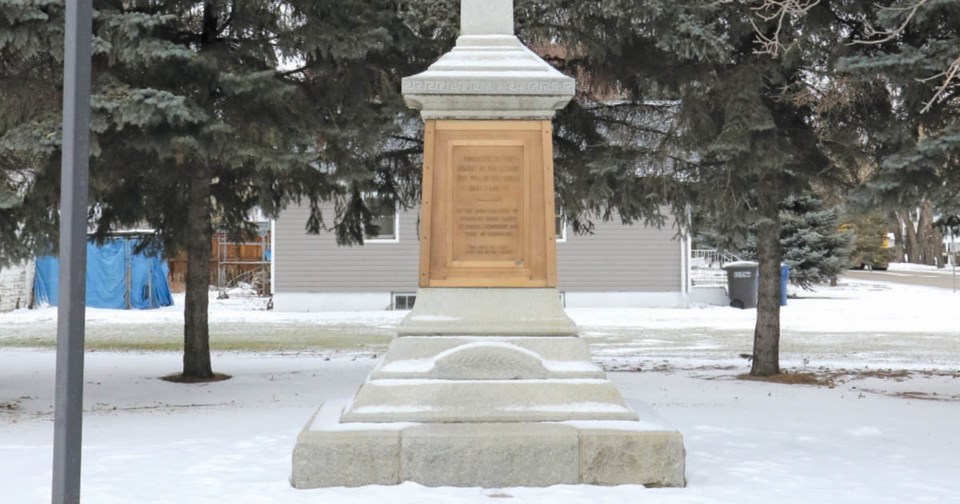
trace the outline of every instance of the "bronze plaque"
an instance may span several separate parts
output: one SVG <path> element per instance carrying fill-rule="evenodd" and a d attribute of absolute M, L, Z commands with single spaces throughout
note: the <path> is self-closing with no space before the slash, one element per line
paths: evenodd
<path fill-rule="evenodd" d="M 420 285 L 436 287 L 537 287 L 556 286 L 552 158 L 549 121 L 426 121 L 421 233 Z"/>
<path fill-rule="evenodd" d="M 486 145 L 482 146 L 454 146 L 452 150 L 451 204 L 452 216 L 452 264 L 465 267 L 470 262 L 483 262 L 504 263 L 507 267 L 525 259 L 523 245 L 525 208 L 523 147 L 515 145 L 495 146 Z"/>

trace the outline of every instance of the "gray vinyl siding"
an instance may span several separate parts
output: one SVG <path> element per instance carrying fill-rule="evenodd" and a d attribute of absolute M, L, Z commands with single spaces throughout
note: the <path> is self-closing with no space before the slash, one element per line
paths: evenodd
<path fill-rule="evenodd" d="M 416 227 L 417 217 L 415 212 L 401 213 L 398 243 L 369 243 L 363 246 L 337 246 L 334 233 L 306 234 L 305 226 L 309 212 L 308 207 L 291 206 L 280 215 L 276 222 L 276 248 L 274 252 L 275 270 L 275 288 L 277 292 L 329 293 L 340 292 L 417 292 L 417 282 L 419 246 Z M 325 209 L 325 218 L 329 223 L 333 218 L 332 209 Z"/>
<path fill-rule="evenodd" d="M 606 292 L 610 291 L 655 292 L 677 292 L 682 290 L 682 267 L 680 243 L 674 237 L 676 230 L 668 225 L 660 229 L 639 224 L 625 226 L 618 220 L 608 222 L 594 221 L 595 229 L 593 235 L 576 235 L 568 228 L 566 242 L 557 243 L 559 290 L 571 292 Z"/>
<path fill-rule="evenodd" d="M 307 235 L 304 230 L 308 212 L 306 207 L 292 206 L 281 214 L 276 223 L 275 284 L 277 292 L 327 293 L 392 292 L 416 292 L 417 286 L 419 244 L 417 238 L 417 211 L 401 212 L 399 243 L 380 243 L 349 247 L 339 247 L 333 234 Z M 682 267 L 680 244 L 673 237 L 676 231 L 669 225 L 660 230 L 639 225 L 625 226 L 618 221 L 605 222 L 596 221 L 594 234 L 577 236 L 568 229 L 566 242 L 557 243 L 559 289 L 571 292 L 681 292 Z"/>

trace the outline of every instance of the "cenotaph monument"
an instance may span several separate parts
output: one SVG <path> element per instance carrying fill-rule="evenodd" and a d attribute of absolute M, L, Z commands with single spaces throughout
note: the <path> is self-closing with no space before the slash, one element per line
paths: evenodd
<path fill-rule="evenodd" d="M 574 96 L 575 80 L 558 72 L 526 47 L 514 35 L 513 0 L 461 0 L 461 33 L 454 48 L 421 74 L 403 79 L 402 91 L 409 106 L 420 110 L 426 126 L 421 210 L 419 287 L 415 307 L 403 320 L 383 360 L 351 399 L 325 402 L 299 435 L 293 455 L 292 485 L 299 488 L 396 484 L 409 480 L 430 486 L 542 486 L 565 484 L 684 486 L 683 436 L 650 413 L 634 411 L 591 358 L 588 349 L 562 307 L 557 285 L 551 118 Z"/>

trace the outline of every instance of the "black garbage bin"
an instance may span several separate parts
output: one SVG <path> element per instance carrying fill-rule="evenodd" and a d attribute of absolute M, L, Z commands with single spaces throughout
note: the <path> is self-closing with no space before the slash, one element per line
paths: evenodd
<path fill-rule="evenodd" d="M 759 285 L 759 272 L 758 263 L 753 261 L 740 261 L 736 262 L 728 263 L 723 266 L 727 273 L 728 285 L 728 295 L 730 299 L 730 306 L 743 309 L 748 308 L 755 308 L 757 305 Z"/>

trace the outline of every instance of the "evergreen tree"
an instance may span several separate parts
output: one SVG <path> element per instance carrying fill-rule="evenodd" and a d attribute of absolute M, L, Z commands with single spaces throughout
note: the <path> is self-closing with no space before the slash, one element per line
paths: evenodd
<path fill-rule="evenodd" d="M 862 28 L 863 20 L 849 14 L 851 4 L 813 2 L 801 13 L 766 18 L 739 2 L 652 2 L 543 0 L 533 3 L 525 27 L 546 43 L 560 43 L 570 51 L 558 63 L 562 69 L 588 83 L 575 102 L 557 117 L 558 196 L 568 215 L 583 215 L 586 209 L 607 218 L 615 214 L 626 221 L 641 219 L 656 221 L 665 207 L 682 218 L 688 205 L 716 223 L 720 237 L 731 242 L 742 240 L 750 228 L 756 229 L 761 285 L 751 374 L 764 375 L 779 373 L 780 201 L 813 188 L 840 182 L 843 174 L 837 167 L 849 157 L 842 143 L 825 141 L 824 135 L 844 129 L 827 130 L 820 122 L 825 77 L 840 56 L 851 50 L 843 43 Z M 640 142 L 621 144 L 607 140 L 610 130 L 630 130 Z M 648 124 L 635 120 L 652 108 L 666 117 Z"/>
<path fill-rule="evenodd" d="M 780 205 L 779 216 L 781 224 L 780 239 L 783 263 L 790 266 L 790 282 L 808 291 L 815 284 L 829 282 L 851 265 L 851 258 L 855 253 L 855 245 L 862 243 L 860 234 L 842 224 L 840 207 L 825 208 L 821 199 L 812 193 L 788 196 Z M 745 259 L 757 259 L 755 230 L 750 230 L 744 242 L 725 249 Z M 716 247 L 718 242 L 725 242 L 729 245 L 729 240 L 719 240 L 716 231 L 701 229 L 697 236 L 711 247 Z"/>
<path fill-rule="evenodd" d="M 825 208 L 821 200 L 812 194 L 803 194 L 798 196 L 790 196 L 781 205 L 780 215 L 781 221 L 781 244 L 783 252 L 783 262 L 791 267 L 790 282 L 802 288 L 809 289 L 815 284 L 830 282 L 850 266 L 856 235 L 852 230 L 841 230 L 840 208 L 836 207 Z"/>
<path fill-rule="evenodd" d="M 363 193 L 378 192 L 383 200 L 410 204 L 417 194 L 420 139 L 404 130 L 403 117 L 411 117 L 399 94 L 399 78 L 427 66 L 451 40 L 449 5 L 401 5 L 385 0 L 343 3 L 331 1 L 135 1 L 105 0 L 95 2 L 94 87 L 92 101 L 91 220 L 100 239 L 119 227 L 149 225 L 156 233 L 146 246 L 162 245 L 167 255 L 187 250 L 183 378 L 193 380 L 212 379 L 207 312 L 211 235 L 218 228 L 236 236 L 252 231 L 245 219 L 254 206 L 272 216 L 290 200 L 307 199 L 312 209 L 309 231 L 334 230 L 342 243 L 361 242 L 377 216 L 364 204 Z M 8 22 L 11 36 L 0 36 L 6 83 L 9 69 L 28 71 L 34 59 L 52 63 L 44 87 L 19 87 L 21 104 L 39 100 L 45 91 L 58 98 L 50 106 L 27 112 L 0 131 L 1 158 L 16 160 L 4 166 L 5 188 L 19 182 L 16 202 L 5 192 L 1 255 L 6 259 L 49 245 L 57 221 L 60 76 L 56 64 L 63 47 L 51 42 L 62 25 L 62 2 L 52 0 L 2 1 L 0 17 Z M 334 200 L 336 212 L 328 224 L 319 210 L 322 200 Z M 14 248 L 7 244 L 26 238 L 31 245 Z M 28 173 L 24 178 L 9 175 L 17 170 Z M 46 223 L 30 216 L 46 215 Z"/>
<path fill-rule="evenodd" d="M 660 0 L 637 2 L 630 0 L 605 0 L 601 2 L 579 2 L 572 0 L 537 0 L 517 2 L 518 36 L 561 71 L 577 78 L 577 93 L 572 102 L 554 118 L 555 182 L 557 201 L 575 232 L 591 232 L 593 220 L 618 218 L 628 223 L 638 221 L 660 226 L 685 213 L 686 202 L 669 196 L 677 188 L 664 174 L 669 173 L 675 159 L 687 160 L 689 152 L 666 143 L 666 137 L 677 128 L 678 101 L 711 62 L 727 59 L 731 48 L 715 3 Z"/>
<path fill-rule="evenodd" d="M 874 169 L 866 186 L 855 195 L 864 206 L 889 208 L 904 214 L 930 203 L 936 209 L 960 206 L 957 196 L 960 185 L 960 3 L 936 0 L 897 0 L 868 5 L 862 12 L 873 28 L 860 34 L 858 41 L 867 48 L 842 60 L 842 64 L 848 75 L 882 81 L 882 104 L 879 99 L 876 109 L 884 111 L 885 119 L 867 122 L 865 131 L 870 142 L 877 146 L 873 162 Z M 927 219 L 927 228 L 933 220 Z"/>
<path fill-rule="evenodd" d="M 895 259 L 894 249 L 888 246 L 889 242 L 887 235 L 887 219 L 877 212 L 871 212 L 854 216 L 845 225 L 855 232 L 856 237 L 852 254 L 852 266 L 857 267 L 876 269 L 886 269 L 889 262 Z"/>
<path fill-rule="evenodd" d="M 58 120 L 62 99 L 59 84 L 63 51 L 63 10 L 57 3 L 43 0 L 0 0 L 0 267 L 29 258 L 48 249 L 51 243 L 55 243 L 58 230 L 55 215 L 59 194 L 59 157 L 55 155 L 55 146 L 59 141 L 59 132 L 52 136 L 43 136 L 30 130 L 36 125 Z M 27 151 L 16 148 L 24 135 L 38 140 L 38 149 Z"/>
<path fill-rule="evenodd" d="M 186 343 L 188 355 L 206 355 L 205 293 L 210 231 L 214 225 L 242 233 L 244 212 L 256 203 L 272 213 L 290 198 L 307 197 L 314 211 L 309 223 L 312 232 L 331 226 L 341 242 L 360 242 L 375 216 L 360 196 L 375 191 L 388 203 L 410 204 L 419 190 L 418 156 L 422 147 L 399 96 L 399 78 L 422 70 L 452 43 L 457 19 L 456 2 L 324 1 L 183 2 L 97 1 L 93 189 L 99 233 L 136 220 L 151 223 L 169 252 L 184 245 L 191 257 Z M 590 230 L 590 218 L 608 218 L 664 224 L 671 215 L 683 222 L 687 207 L 716 218 L 724 239 L 738 239 L 753 225 L 758 231 L 761 284 L 752 374 L 778 373 L 780 226 L 779 202 L 842 176 L 835 167 L 856 165 L 842 133 L 852 131 L 829 115 L 827 75 L 840 55 L 868 50 L 845 45 L 865 33 L 864 2 L 812 3 L 800 14 L 764 18 L 740 2 L 531 0 L 517 3 L 519 36 L 580 82 L 577 98 L 556 118 L 557 192 L 560 204 L 578 231 Z M 56 150 L 55 127 L 40 120 L 6 130 L 0 148 L 49 158 Z M 317 203 L 324 198 L 337 202 L 332 224 L 324 223 Z M 185 363 L 185 373 L 194 376 L 208 376 L 209 360 Z M 57 2 L 36 0 L 35 5 L 53 9 Z M 3 2 L 4 13 L 25 2 Z M 853 79 L 856 89 L 867 88 L 865 79 Z"/>

